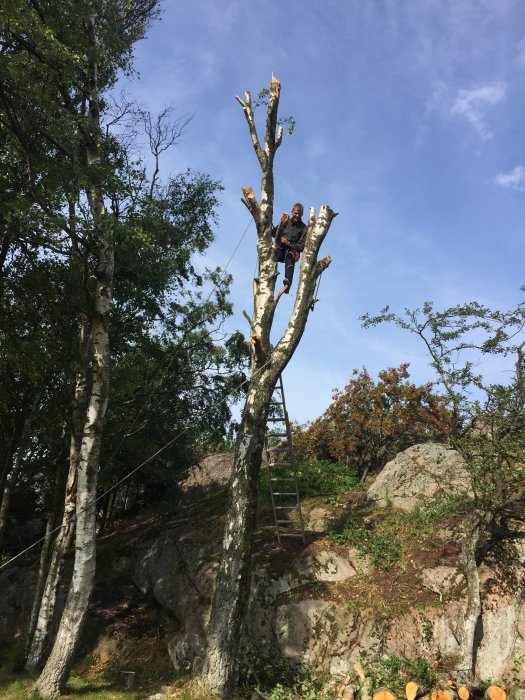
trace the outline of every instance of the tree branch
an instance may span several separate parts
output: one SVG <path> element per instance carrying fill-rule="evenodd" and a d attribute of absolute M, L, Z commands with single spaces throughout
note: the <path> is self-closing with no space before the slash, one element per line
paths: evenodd
<path fill-rule="evenodd" d="M 237 101 L 241 104 L 246 119 L 249 127 L 249 131 L 256 154 L 260 164 L 261 169 L 265 169 L 267 165 L 266 156 L 260 145 L 255 123 L 250 93 L 246 91 L 245 96 L 246 101 L 244 101 L 238 96 L 236 96 Z"/>

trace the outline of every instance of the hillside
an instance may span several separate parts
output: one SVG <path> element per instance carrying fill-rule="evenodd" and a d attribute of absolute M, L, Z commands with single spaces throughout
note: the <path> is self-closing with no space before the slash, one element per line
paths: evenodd
<path fill-rule="evenodd" d="M 474 653 L 479 678 L 486 683 L 498 681 L 518 698 L 524 680 L 525 618 L 522 594 L 525 547 L 500 539 L 496 546 L 486 535 L 485 555 L 476 565 L 481 597 L 480 623 L 471 649 L 465 650 L 467 612 L 472 600 L 467 561 L 471 500 L 457 455 L 441 446 L 412 447 L 388 465 L 370 487 L 304 497 L 303 505 L 307 526 L 307 545 L 294 542 L 277 545 L 263 483 L 254 556 L 251 603 L 242 639 L 245 688 L 257 686 L 267 694 L 278 681 L 292 680 L 290 669 L 309 666 L 342 692 L 355 693 L 363 686 L 356 671 L 361 663 L 372 686 L 385 685 L 400 693 L 402 684 L 413 679 L 424 685 L 463 680 L 465 653 Z M 188 673 L 198 670 L 206 634 L 206 621 L 220 549 L 224 492 L 231 456 L 221 455 L 204 460 L 181 484 L 181 501 L 173 515 L 155 516 L 141 522 L 118 524 L 115 531 L 99 539 L 97 582 L 75 676 L 84 679 L 83 691 L 71 689 L 71 697 L 86 693 L 86 685 L 101 688 L 94 697 L 191 697 Z M 15 628 L 20 639 L 27 621 L 31 570 L 21 566 L 1 575 L 3 636 Z"/>

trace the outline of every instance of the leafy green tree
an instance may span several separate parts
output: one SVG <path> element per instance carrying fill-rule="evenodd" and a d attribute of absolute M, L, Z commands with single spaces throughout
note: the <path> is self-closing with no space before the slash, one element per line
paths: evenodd
<path fill-rule="evenodd" d="M 431 384 L 417 386 L 409 381 L 408 362 L 397 368 L 390 368 L 379 373 L 377 383 L 372 379 L 366 370 L 354 370 L 353 377 L 343 391 L 335 390 L 332 403 L 323 415 L 315 421 L 304 431 L 295 431 L 294 440 L 299 454 L 312 458 L 346 462 L 350 469 L 356 472 L 364 479 L 371 470 L 379 469 L 400 451 L 421 441 L 446 439 L 450 431 L 450 415 L 444 399 L 433 394 Z"/>
<path fill-rule="evenodd" d="M 474 507 L 465 519 L 462 551 L 468 596 L 462 643 L 462 665 L 472 676 L 475 672 L 476 629 L 481 613 L 480 581 L 477 561 L 489 552 L 502 551 L 522 536 L 524 516 L 523 501 L 525 494 L 525 463 L 523 459 L 525 444 L 525 389 L 524 376 L 525 364 L 523 332 L 525 328 L 525 303 L 521 302 L 511 311 L 493 310 L 475 301 L 437 312 L 429 301 L 421 309 L 405 310 L 405 315 L 397 315 L 386 308 L 377 316 L 363 316 L 364 327 L 373 327 L 385 322 L 393 323 L 420 338 L 427 350 L 433 368 L 448 397 L 453 419 L 450 441 L 464 458 L 471 475 L 472 488 L 475 495 Z M 478 368 L 479 360 L 491 356 L 499 357 L 508 370 L 500 374 L 506 377 L 506 383 L 491 383 Z"/>
<path fill-rule="evenodd" d="M 133 107 L 126 104 L 113 106 L 109 96 L 120 71 L 130 72 L 133 48 L 157 13 L 157 0 L 69 0 L 59 5 L 51 1 L 8 0 L 0 9 L 0 127 L 8 140 L 0 159 L 1 177 L 13 168 L 20 184 L 15 207 L 4 201 L 1 247 L 2 273 L 9 255 L 40 261 L 59 272 L 46 299 L 45 317 L 50 336 L 42 340 L 42 354 L 36 353 L 39 363 L 66 343 L 68 360 L 61 365 L 62 388 L 70 397 L 66 424 L 71 428 L 70 456 L 60 536 L 56 540 L 45 590 L 41 600 L 48 599 L 43 628 L 34 630 L 39 642 L 29 655 L 35 667 L 42 660 L 62 556 L 76 528 L 75 564 L 66 605 L 51 654 L 37 683 L 37 691 L 46 698 L 56 695 L 65 682 L 74 649 L 82 628 L 93 581 L 95 562 L 95 522 L 100 456 L 106 454 L 102 439 L 107 419 L 111 362 L 117 364 L 113 436 L 117 433 L 118 415 L 151 379 L 163 420 L 146 417 L 135 400 L 137 423 L 129 431 L 155 444 L 179 424 L 169 417 L 175 406 L 186 409 L 182 424 L 188 425 L 196 406 L 219 398 L 219 408 L 209 412 L 208 429 L 219 430 L 229 415 L 225 398 L 232 371 L 230 354 L 216 350 L 204 359 L 204 341 L 230 310 L 226 298 L 228 283 L 216 270 L 199 274 L 194 267 L 194 256 L 209 246 L 219 185 L 205 175 L 184 173 L 163 184 L 159 176 L 158 157 L 176 139 L 177 129 L 143 115 L 156 165 L 149 180 L 143 162 L 134 162 L 127 147 L 134 134 L 123 126 Z M 51 308 L 55 298 L 69 329 L 64 334 Z M 57 460 L 64 451 L 64 442 L 46 439 Z M 154 364 L 157 356 L 172 366 L 157 378 Z M 144 371 L 133 376 L 130 366 L 132 358 L 145 360 Z M 115 461 L 106 473 L 112 480 L 121 474 Z M 45 443 L 46 436 L 34 429 L 30 440 Z M 30 366 L 19 373 L 29 388 Z M 34 351 L 38 336 L 27 336 L 27 343 Z M 204 289 L 213 285 L 213 294 L 205 300 Z M 45 478 L 49 492 L 56 480 Z M 52 397 L 46 381 L 44 396 Z M 25 466 L 30 452 L 24 449 Z M 52 333 L 60 340 L 53 345 Z"/>

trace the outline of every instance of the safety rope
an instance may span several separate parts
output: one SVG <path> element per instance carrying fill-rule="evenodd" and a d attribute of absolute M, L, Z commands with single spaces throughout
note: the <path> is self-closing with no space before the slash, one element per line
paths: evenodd
<path fill-rule="evenodd" d="M 183 429 L 173 438 L 146 459 L 95 499 L 95 504 L 123 483 L 156 457 L 167 449 L 186 432 L 191 428 L 188 426 Z M 23 555 L 45 540 L 45 537 L 42 537 L 14 556 L 6 562 L 0 564 L 0 570 L 11 564 Z M 270 357 L 266 363 L 257 370 L 249 377 L 244 380 L 236 387 L 236 391 L 240 390 L 244 384 L 246 384 L 254 378 L 261 372 L 272 362 Z M 204 416 L 218 406 L 219 402 L 209 407 L 203 414 Z M 48 534 L 52 535 L 62 528 L 63 522 Z M 76 511 L 71 517 L 65 521 L 68 523 L 77 518 Z M 87 506 L 79 512 L 87 511 Z"/>
<path fill-rule="evenodd" d="M 96 498 L 95 503 L 106 496 L 143 467 L 164 451 L 180 438 L 191 426 L 187 426 L 173 438 L 129 473 Z M 172 356 L 160 379 L 145 398 L 144 405 L 149 401 L 161 385 L 176 357 L 176 351 L 182 347 L 183 341 L 174 347 Z M 131 425 L 125 430 L 124 435 L 111 454 L 99 474 L 110 466 L 130 431 L 134 429 L 141 416 L 140 412 Z M 36 541 L 4 563 L 0 564 L 1 570 L 45 540 L 45 536 Z M 223 275 L 227 270 L 251 225 L 252 218 L 247 225 L 223 270 Z M 194 330 L 211 319 L 211 314 L 195 325 Z M 213 285 L 204 305 L 208 302 L 218 285 L 218 282 Z M 63 522 L 50 532 L 48 536 L 52 535 L 62 528 Z M 208 408 L 204 415 L 220 404 L 218 402 Z M 246 379 L 236 388 L 238 392 L 249 379 Z M 263 369 L 269 363 L 265 363 L 253 376 Z M 75 512 L 70 519 L 76 518 Z"/>
<path fill-rule="evenodd" d="M 319 275 L 317 282 L 316 289 L 315 289 L 311 304 L 310 305 L 310 311 L 313 312 L 315 308 L 315 304 L 319 301 L 318 296 L 318 292 L 320 285 L 322 275 L 324 271 L 324 268 Z"/>

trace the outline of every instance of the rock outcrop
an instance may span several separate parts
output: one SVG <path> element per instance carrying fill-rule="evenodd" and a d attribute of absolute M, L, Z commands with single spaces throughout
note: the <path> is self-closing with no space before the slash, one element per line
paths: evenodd
<path fill-rule="evenodd" d="M 467 586 L 461 554 L 464 538 L 468 537 L 464 516 L 471 511 L 468 475 L 458 455 L 443 445 L 428 444 L 409 448 L 386 466 L 366 495 L 373 508 L 396 508 L 408 511 L 444 493 L 464 494 L 467 508 L 449 519 L 408 555 L 402 567 L 375 571 L 370 561 L 350 546 L 332 544 L 317 531 L 305 547 L 296 543 L 280 546 L 270 534 L 255 547 L 250 604 L 242 646 L 247 659 L 253 659 L 264 648 L 289 659 L 291 664 L 306 664 L 330 670 L 333 675 L 347 674 L 358 659 L 375 659 L 386 653 L 412 658 L 423 656 L 430 662 L 461 672 L 465 634 L 463 623 L 468 603 Z M 168 529 L 162 537 L 142 548 L 133 579 L 142 593 L 152 596 L 176 617 L 181 628 L 170 642 L 170 654 L 176 667 L 191 663 L 198 669 L 205 640 L 207 620 L 221 544 L 221 529 L 216 518 L 205 523 L 200 520 L 191 527 L 186 524 Z M 489 557 L 479 563 L 482 603 L 474 650 L 477 676 L 512 683 L 514 660 L 525 655 L 525 611 L 523 571 L 525 547 L 508 542 L 510 556 L 505 567 Z M 327 505 L 323 507 L 323 523 L 330 519 Z M 367 516 L 370 521 L 381 514 L 376 509 Z"/>
<path fill-rule="evenodd" d="M 411 447 L 400 453 L 392 460 L 387 463 L 367 492 L 367 498 L 380 507 L 390 506 L 409 511 L 426 500 L 445 495 L 452 495 L 464 494 L 471 497 L 470 479 L 463 460 L 459 454 L 451 448 L 439 443 L 425 443 Z"/>

